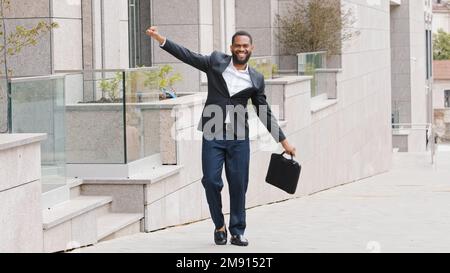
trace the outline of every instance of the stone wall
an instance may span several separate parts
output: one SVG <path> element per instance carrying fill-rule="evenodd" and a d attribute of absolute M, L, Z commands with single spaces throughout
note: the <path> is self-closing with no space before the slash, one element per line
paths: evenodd
<path fill-rule="evenodd" d="M 0 134 L 0 216 L 0 253 L 5 252 L 13 253 L 16 252 L 43 252 L 43 246 L 41 198 L 42 193 L 40 180 L 41 176 L 40 141 L 45 139 L 45 135 L 18 135 Z"/>

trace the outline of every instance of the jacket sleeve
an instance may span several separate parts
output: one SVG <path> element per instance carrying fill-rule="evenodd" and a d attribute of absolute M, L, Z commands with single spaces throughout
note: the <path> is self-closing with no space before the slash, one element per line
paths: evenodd
<path fill-rule="evenodd" d="M 279 126 L 277 121 L 273 115 L 271 109 L 267 102 L 265 92 L 265 85 L 263 80 L 262 86 L 251 98 L 252 102 L 255 107 L 257 115 L 261 121 L 271 134 L 276 142 L 280 142 L 286 139 L 285 135 Z"/>
<path fill-rule="evenodd" d="M 206 56 L 193 52 L 188 49 L 173 42 L 168 39 L 166 39 L 165 43 L 160 47 L 181 61 L 194 67 L 206 73 L 209 68 L 210 64 L 210 56 Z"/>

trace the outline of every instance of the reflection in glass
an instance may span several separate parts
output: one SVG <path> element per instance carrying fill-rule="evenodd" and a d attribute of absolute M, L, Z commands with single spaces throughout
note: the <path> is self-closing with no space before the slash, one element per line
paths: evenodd
<path fill-rule="evenodd" d="M 64 77 L 54 77 L 23 78 L 16 80 L 11 80 L 10 87 L 11 100 L 10 103 L 11 119 L 10 124 L 12 133 L 43 133 L 47 134 L 47 139 L 41 143 L 41 149 L 42 175 L 43 193 L 66 184 L 65 173 L 65 110 L 64 87 Z"/>
<path fill-rule="evenodd" d="M 0 133 L 8 133 L 8 125 L 7 127 L 8 121 L 8 101 L 7 97 L 8 91 L 6 61 L 6 54 L 5 50 L 1 50 L 0 59 Z M 6 39 L 5 35 L 0 35 L 0 48 L 4 48 L 5 43 L 6 45 Z M 3 15 L 0 22 L 0 30 L 3 34 L 5 21 Z M 3 8 L 2 5 L 0 8 Z"/>
<path fill-rule="evenodd" d="M 125 70 L 104 70 L 84 71 L 80 73 L 66 76 L 66 82 L 68 98 L 66 99 L 67 139 L 67 164 L 125 164 L 151 156 L 156 155 L 160 152 L 160 93 L 157 78 L 153 77 L 160 71 L 154 68 L 141 68 Z"/>
<path fill-rule="evenodd" d="M 316 69 L 322 69 L 326 68 L 326 57 L 327 51 L 320 51 L 318 52 L 312 52 L 302 53 L 298 54 L 298 75 L 312 76 L 313 78 L 311 82 L 311 97 L 315 97 L 317 94 L 317 88 Z"/>

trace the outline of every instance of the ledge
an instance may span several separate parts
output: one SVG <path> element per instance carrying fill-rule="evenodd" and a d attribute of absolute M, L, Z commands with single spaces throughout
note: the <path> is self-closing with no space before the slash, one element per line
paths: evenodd
<path fill-rule="evenodd" d="M 324 69 L 316 69 L 315 71 L 319 73 L 340 73 L 344 70 L 341 68 L 326 68 Z"/>
<path fill-rule="evenodd" d="M 269 85 L 290 84 L 298 82 L 308 81 L 313 79 L 313 77 L 311 76 L 300 76 L 295 75 L 291 76 L 282 76 L 278 78 L 274 78 L 265 80 L 265 84 L 268 85 Z M 203 86 L 207 86 L 208 84 L 208 82 L 201 82 L 200 85 Z"/>
<path fill-rule="evenodd" d="M 162 165 L 155 167 L 151 168 L 146 172 L 135 175 L 127 179 L 125 178 L 111 179 L 105 178 L 106 179 L 84 180 L 83 185 L 143 185 L 156 183 L 164 179 L 179 173 L 183 169 L 183 165 Z"/>
<path fill-rule="evenodd" d="M 326 100 L 313 102 L 312 100 L 311 107 L 311 113 L 313 113 L 313 114 L 321 111 L 332 106 L 337 104 L 339 100 L 335 99 L 328 99 Z"/>
<path fill-rule="evenodd" d="M 133 103 L 126 103 L 126 107 L 134 107 L 138 109 L 172 109 L 176 107 L 188 107 L 197 105 L 202 104 L 206 101 L 206 93 L 204 94 L 199 92 L 198 94 L 192 94 L 179 97 L 176 98 L 153 102 Z M 123 103 L 82 103 L 78 104 L 71 104 L 66 106 L 66 111 L 123 111 Z"/>
<path fill-rule="evenodd" d="M 394 136 L 406 136 L 410 135 L 411 131 L 407 129 L 393 129 L 392 134 Z"/>
<path fill-rule="evenodd" d="M 43 76 L 27 77 L 18 77 L 10 79 L 9 82 L 13 84 L 24 83 L 34 82 L 39 81 L 48 81 L 58 79 L 65 79 L 63 78 L 67 75 L 64 73 L 60 73 L 56 74 Z"/>
<path fill-rule="evenodd" d="M 144 218 L 144 214 L 128 213 L 108 213 L 108 214 L 101 216 L 97 219 L 97 240 L 100 241 L 113 234 L 127 227 L 132 224 L 136 223 L 140 221 Z"/>
<path fill-rule="evenodd" d="M 207 93 L 205 92 L 197 92 L 199 93 L 178 97 L 179 98 L 164 100 L 159 102 L 160 107 L 163 108 L 173 108 L 177 106 L 186 107 L 202 104 L 206 101 Z"/>
<path fill-rule="evenodd" d="M 299 82 L 308 81 L 312 80 L 314 78 L 311 76 L 283 76 L 283 77 L 271 79 L 266 80 L 265 83 L 267 85 L 274 85 L 287 84 L 291 84 Z"/>
<path fill-rule="evenodd" d="M 46 230 L 68 221 L 74 218 L 94 210 L 100 207 L 112 202 L 112 197 L 108 196 L 81 196 L 57 205 L 49 209 L 43 209 L 43 229 Z"/>
<path fill-rule="evenodd" d="M 45 140 L 47 138 L 46 134 L 0 134 L 0 151 L 10 149 L 21 146 Z"/>

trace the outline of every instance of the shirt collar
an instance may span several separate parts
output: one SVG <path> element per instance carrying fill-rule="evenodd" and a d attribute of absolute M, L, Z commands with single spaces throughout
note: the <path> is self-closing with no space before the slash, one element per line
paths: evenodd
<path fill-rule="evenodd" d="M 249 67 L 248 62 L 245 69 L 246 70 L 239 70 L 235 67 L 233 62 L 233 58 L 231 58 L 231 63 L 230 61 L 229 67 L 230 67 L 236 71 L 240 72 L 241 73 L 249 73 Z"/>

